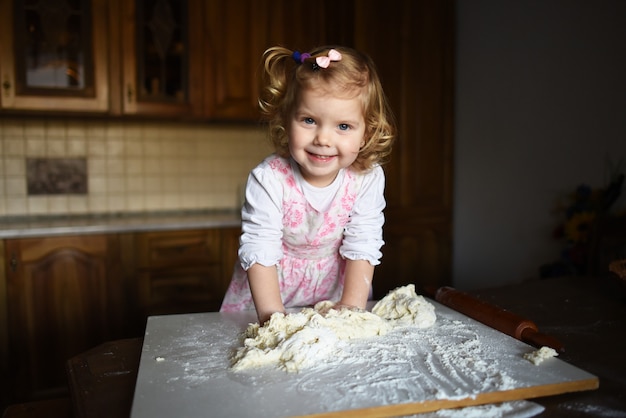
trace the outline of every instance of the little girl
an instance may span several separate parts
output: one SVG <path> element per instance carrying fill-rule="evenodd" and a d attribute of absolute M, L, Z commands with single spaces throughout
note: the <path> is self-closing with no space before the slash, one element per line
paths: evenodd
<path fill-rule="evenodd" d="M 284 312 L 286 308 L 312 305 L 324 299 L 336 302 L 335 307 L 364 309 L 370 293 L 374 269 L 381 257 L 384 198 L 384 173 L 380 165 L 390 153 L 395 131 L 391 113 L 373 63 L 368 57 L 352 49 L 343 47 L 322 47 L 308 53 L 293 52 L 281 47 L 272 47 L 264 53 L 264 84 L 259 101 L 261 112 L 268 119 L 270 136 L 276 152 L 251 171 L 248 178 L 242 215 L 242 235 L 240 239 L 239 260 L 221 307 L 222 312 L 255 309 L 261 325 L 275 312 Z"/>

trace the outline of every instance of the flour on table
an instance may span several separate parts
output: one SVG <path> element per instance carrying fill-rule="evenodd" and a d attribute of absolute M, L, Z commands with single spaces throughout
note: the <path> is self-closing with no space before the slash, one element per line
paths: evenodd
<path fill-rule="evenodd" d="M 546 346 L 544 346 L 537 350 L 530 353 L 526 353 L 523 357 L 531 362 L 536 365 L 541 364 L 545 360 L 557 356 L 558 354 L 555 350 Z"/>
<path fill-rule="evenodd" d="M 262 327 L 257 323 L 249 324 L 244 335 L 243 347 L 238 349 L 232 359 L 232 368 L 237 371 L 264 366 L 271 366 L 291 372 L 296 372 L 316 364 L 333 355 L 341 355 L 343 347 L 351 340 L 369 338 L 384 335 L 396 328 L 410 326 L 424 328 L 434 325 L 436 318 L 434 306 L 415 293 L 414 285 L 408 285 L 394 290 L 375 305 L 371 312 L 346 309 L 336 310 L 331 308 L 334 304 L 329 301 L 320 302 L 314 308 L 303 308 L 299 313 L 275 313 Z"/>

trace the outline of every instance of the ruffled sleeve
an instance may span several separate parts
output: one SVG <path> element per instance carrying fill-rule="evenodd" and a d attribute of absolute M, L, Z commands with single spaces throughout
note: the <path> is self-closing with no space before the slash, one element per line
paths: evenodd
<path fill-rule="evenodd" d="M 384 197 L 385 177 L 382 167 L 377 166 L 370 171 L 364 174 L 363 183 L 354 205 L 350 220 L 346 226 L 340 252 L 342 257 L 352 260 L 367 260 L 373 265 L 378 265 L 382 256 L 380 249 L 384 243 L 383 239 L 384 209 L 386 205 Z"/>
<path fill-rule="evenodd" d="M 242 268 L 247 271 L 250 267 L 256 263 L 266 266 L 277 265 L 282 257 L 282 201 L 283 187 L 279 180 L 272 172 L 266 160 L 250 172 L 246 186 L 245 201 L 242 210 L 242 232 L 238 254 Z"/>

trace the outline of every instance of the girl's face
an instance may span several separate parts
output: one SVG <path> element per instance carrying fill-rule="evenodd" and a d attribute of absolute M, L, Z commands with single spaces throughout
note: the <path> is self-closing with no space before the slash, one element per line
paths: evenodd
<path fill-rule="evenodd" d="M 290 154 L 299 165 L 303 178 L 310 184 L 317 187 L 323 187 L 332 183 L 340 169 L 348 167 L 354 162 L 364 142 L 365 124 L 362 109 L 362 102 L 358 94 L 347 96 L 335 96 L 319 90 L 308 89 L 301 92 L 300 100 L 291 120 L 289 130 L 289 144 Z"/>

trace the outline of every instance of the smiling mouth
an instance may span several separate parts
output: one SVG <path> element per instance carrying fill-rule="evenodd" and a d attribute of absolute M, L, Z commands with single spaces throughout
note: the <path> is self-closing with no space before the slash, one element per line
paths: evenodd
<path fill-rule="evenodd" d="M 309 151 L 309 155 L 314 158 L 319 160 L 323 160 L 323 161 L 332 159 L 335 156 L 333 155 L 322 155 L 311 153 Z"/>

